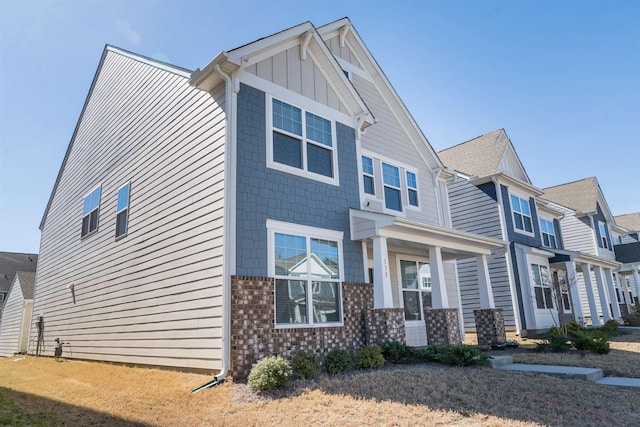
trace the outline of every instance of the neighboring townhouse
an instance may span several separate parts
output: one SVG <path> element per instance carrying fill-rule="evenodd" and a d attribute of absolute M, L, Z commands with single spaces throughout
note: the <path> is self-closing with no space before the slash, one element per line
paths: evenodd
<path fill-rule="evenodd" d="M 475 280 L 466 280 L 467 291 L 478 294 L 478 327 L 489 342 L 504 340 L 504 326 L 495 305 L 487 260 L 505 247 L 501 237 L 488 237 L 451 228 L 446 181 L 452 179 L 348 19 L 317 28 L 308 22 L 232 50 L 220 52 L 207 66 L 192 72 L 109 46 L 105 49 L 43 217 L 40 261 L 33 310 L 44 318 L 45 343 L 57 337 L 72 343 L 75 358 L 209 370 L 245 376 L 254 362 L 267 355 L 303 350 L 324 354 L 333 348 L 355 350 L 364 344 L 393 338 L 414 345 L 461 341 L 464 323 L 472 323 L 474 314 L 463 314 L 456 260 L 471 258 L 479 267 Z"/>
<path fill-rule="evenodd" d="M 28 349 L 29 339 L 29 333 L 32 311 L 34 286 L 35 284 L 35 273 L 18 271 L 14 276 L 12 283 L 7 294 L 7 297 L 2 307 L 3 318 L 0 327 L 0 356 L 12 356 L 15 354 L 26 354 Z"/>
<path fill-rule="evenodd" d="M 0 252 L 0 308 L 4 302 L 17 271 L 30 272 L 35 272 L 37 267 L 38 255 L 24 253 L 4 252 Z"/>
<path fill-rule="evenodd" d="M 614 275 L 623 265 L 616 261 L 612 233 L 622 231 L 616 224 L 596 178 L 591 177 L 580 180 L 543 189 L 544 193 L 543 197 L 550 202 L 552 206 L 561 212 L 560 224 L 565 251 L 559 251 L 553 261 L 558 269 L 565 274 L 572 298 L 575 318 L 579 321 L 597 326 L 611 319 L 619 320 L 629 301 L 624 296 L 629 294 L 620 285 Z"/>
<path fill-rule="evenodd" d="M 617 274 L 619 286 L 624 290 L 629 290 L 622 295 L 629 298 L 627 300 L 629 304 L 633 303 L 638 304 L 638 297 L 640 293 L 640 212 L 627 214 L 614 217 L 615 223 L 624 229 L 613 235 L 616 260 L 623 264 Z"/>
<path fill-rule="evenodd" d="M 449 194 L 452 222 L 455 228 L 508 241 L 510 245 L 505 253 L 492 257 L 488 265 L 496 307 L 502 308 L 506 329 L 525 336 L 541 333 L 571 316 L 571 304 L 562 288 L 563 276 L 557 277 L 550 262 L 555 256 L 555 250 L 563 247 L 558 220 L 562 215 L 558 209 L 539 199 L 543 191 L 533 185 L 509 138 L 503 128 L 489 133 L 441 151 L 437 154 L 445 165 L 458 171 L 456 178 L 449 181 Z M 474 289 L 473 283 L 478 273 L 476 265 L 471 259 L 457 261 L 460 280 L 461 298 L 465 321 L 470 313 L 479 308 L 480 302 Z M 471 322 L 465 322 L 467 330 L 473 330 L 474 326 Z"/>

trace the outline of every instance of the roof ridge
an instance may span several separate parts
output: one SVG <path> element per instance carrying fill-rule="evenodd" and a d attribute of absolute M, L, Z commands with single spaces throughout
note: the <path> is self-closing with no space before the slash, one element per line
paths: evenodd
<path fill-rule="evenodd" d="M 437 152 L 439 153 L 452 149 L 459 146 L 478 139 L 498 131 L 504 131 L 504 128 L 500 128 L 494 130 L 470 139 L 456 144 L 452 146 L 439 151 Z"/>
<path fill-rule="evenodd" d="M 597 182 L 598 182 L 596 177 L 595 176 L 591 176 L 589 177 L 583 178 L 572 181 L 543 188 L 542 190 L 545 190 L 558 187 L 576 183 L 583 181 L 587 181 L 588 180 L 593 179 Z"/>

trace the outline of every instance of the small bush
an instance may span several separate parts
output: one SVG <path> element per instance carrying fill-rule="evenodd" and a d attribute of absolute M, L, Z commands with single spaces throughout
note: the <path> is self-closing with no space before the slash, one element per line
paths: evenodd
<path fill-rule="evenodd" d="M 294 374 L 298 377 L 305 379 L 311 379 L 315 377 L 320 370 L 320 359 L 316 354 L 302 351 L 296 351 L 293 355 L 290 364 Z"/>
<path fill-rule="evenodd" d="M 489 357 L 483 353 L 475 346 L 461 344 L 457 345 L 446 345 L 439 348 L 437 354 L 437 360 L 441 363 L 458 366 L 466 366 L 486 360 Z"/>
<path fill-rule="evenodd" d="M 381 344 L 382 355 L 383 355 L 385 361 L 395 364 L 403 364 L 410 363 L 414 359 L 415 355 L 415 351 L 410 347 L 403 343 L 396 341 L 386 341 Z"/>
<path fill-rule="evenodd" d="M 254 391 L 265 391 L 283 387 L 287 387 L 290 383 L 290 377 L 292 373 L 289 363 L 285 359 L 280 356 L 268 356 L 255 363 L 252 368 L 248 377 L 248 384 L 250 389 Z"/>
<path fill-rule="evenodd" d="M 348 351 L 341 349 L 333 349 L 326 355 L 323 362 L 323 366 L 326 372 L 330 374 L 334 375 L 348 371 L 353 365 L 353 361 Z"/>
<path fill-rule="evenodd" d="M 357 352 L 354 361 L 355 367 L 358 369 L 376 369 L 383 366 L 385 362 L 385 360 L 383 356 L 381 347 L 374 345 L 370 345 L 360 348 Z"/>
<path fill-rule="evenodd" d="M 415 355 L 417 360 L 423 362 L 429 362 L 438 361 L 438 357 L 440 352 L 440 346 L 435 345 L 431 345 L 415 350 Z"/>
<path fill-rule="evenodd" d="M 565 327 L 567 332 L 571 337 L 571 334 L 583 331 L 584 329 L 583 327 L 574 320 L 572 320 L 572 321 L 566 324 Z"/>
<path fill-rule="evenodd" d="M 609 354 L 610 348 L 607 335 L 599 330 L 589 330 L 574 334 L 572 338 L 573 345 L 576 349 L 589 351 L 600 354 Z"/>
<path fill-rule="evenodd" d="M 548 344 L 548 349 L 553 352 L 562 352 L 567 351 L 571 349 L 571 345 L 568 337 L 564 335 L 559 334 L 557 335 L 549 335 L 548 340 L 547 338 Z"/>
<path fill-rule="evenodd" d="M 548 334 L 550 336 L 558 336 L 562 335 L 561 329 L 556 326 L 553 326 L 549 329 Z"/>
<path fill-rule="evenodd" d="M 610 319 L 604 324 L 603 328 L 605 332 L 612 333 L 616 332 L 618 330 L 619 324 L 615 319 Z"/>

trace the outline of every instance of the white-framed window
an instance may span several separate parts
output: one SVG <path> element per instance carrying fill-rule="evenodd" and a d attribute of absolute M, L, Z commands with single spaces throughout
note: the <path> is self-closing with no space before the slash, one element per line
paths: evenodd
<path fill-rule="evenodd" d="M 543 246 L 551 248 L 557 248 L 557 244 L 555 231 L 553 221 L 548 220 L 541 218 L 540 223 L 541 234 Z"/>
<path fill-rule="evenodd" d="M 572 311 L 571 307 L 570 298 L 570 289 L 571 284 L 569 282 L 567 278 L 566 272 L 562 271 L 558 271 L 557 274 L 558 285 L 560 294 L 561 303 L 563 308 L 563 312 L 567 313 Z"/>
<path fill-rule="evenodd" d="M 98 227 L 100 198 L 101 194 L 101 186 L 98 186 L 84 197 L 81 236 L 83 237 L 96 231 Z"/>
<path fill-rule="evenodd" d="M 512 193 L 510 197 L 512 214 L 514 223 L 514 229 L 522 231 L 526 233 L 533 234 L 531 211 L 528 199 L 522 198 Z"/>
<path fill-rule="evenodd" d="M 366 194 L 375 195 L 375 184 L 374 163 L 372 158 L 367 156 L 362 156 L 363 184 L 363 189 Z"/>
<path fill-rule="evenodd" d="M 415 173 L 410 171 L 406 171 L 407 194 L 408 202 L 409 206 L 419 207 L 418 200 L 418 196 L 417 177 Z"/>
<path fill-rule="evenodd" d="M 126 235 L 128 230 L 128 214 L 129 206 L 130 186 L 129 182 L 120 187 L 118 191 L 117 199 L 116 220 L 116 226 L 115 237 L 117 238 L 122 237 Z"/>
<path fill-rule="evenodd" d="M 548 267 L 544 265 L 531 264 L 531 275 L 536 305 L 537 309 L 552 309 L 554 306 L 552 296 L 552 292 Z"/>
<path fill-rule="evenodd" d="M 342 232 L 268 220 L 267 224 L 269 244 L 269 274 L 275 278 L 275 321 L 277 327 L 306 327 L 315 325 L 326 326 L 342 325 L 341 284 L 343 280 Z"/>
<path fill-rule="evenodd" d="M 400 259 L 399 264 L 400 278 L 405 321 L 420 321 L 424 319 L 424 311 L 428 308 L 432 308 L 432 293 L 430 267 L 428 263 L 406 259 Z"/>
<path fill-rule="evenodd" d="M 6 293 L 0 293 L 0 303 L 3 303 L 5 299 L 6 295 Z"/>
<path fill-rule="evenodd" d="M 610 249 L 610 246 L 609 241 L 607 235 L 607 227 L 605 223 L 600 221 L 598 221 L 599 230 L 600 236 L 600 246 L 606 249 Z"/>
<path fill-rule="evenodd" d="M 402 190 L 400 176 L 400 169 L 396 166 L 383 162 L 382 163 L 382 168 L 385 208 L 397 211 L 402 211 L 402 199 L 401 194 Z"/>
<path fill-rule="evenodd" d="M 327 119 L 308 111 L 275 98 L 270 98 L 267 109 L 269 130 L 268 135 L 267 166 L 276 169 L 335 185 L 338 185 L 337 167 L 338 163 L 335 134 L 335 123 Z"/>

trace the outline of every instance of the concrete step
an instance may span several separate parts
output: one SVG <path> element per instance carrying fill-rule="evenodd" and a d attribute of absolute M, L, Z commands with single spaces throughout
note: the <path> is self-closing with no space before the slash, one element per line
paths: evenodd
<path fill-rule="evenodd" d="M 612 377 L 604 377 L 594 382 L 599 384 L 619 386 L 626 387 L 635 387 L 640 388 L 640 378 L 634 378 Z"/>
<path fill-rule="evenodd" d="M 589 368 L 549 365 L 533 365 L 527 364 L 513 363 L 495 367 L 496 369 L 540 373 L 557 376 L 565 378 L 572 378 L 581 379 L 594 382 L 604 377 L 602 369 L 594 368 Z"/>
<path fill-rule="evenodd" d="M 499 367 L 508 365 L 513 364 L 513 357 L 511 356 L 492 356 L 491 358 L 486 360 L 486 365 L 494 369 Z"/>

